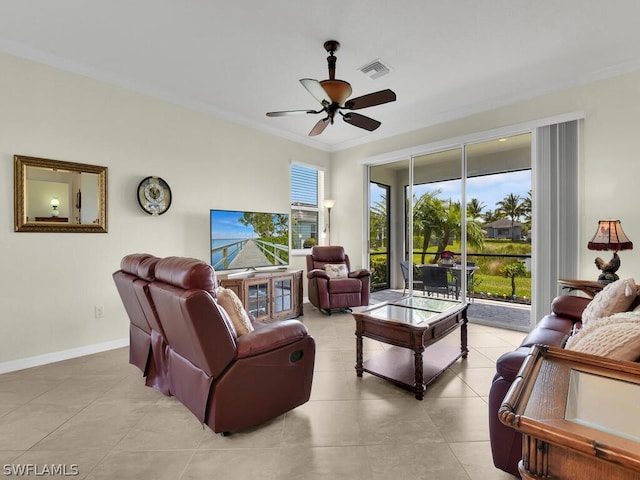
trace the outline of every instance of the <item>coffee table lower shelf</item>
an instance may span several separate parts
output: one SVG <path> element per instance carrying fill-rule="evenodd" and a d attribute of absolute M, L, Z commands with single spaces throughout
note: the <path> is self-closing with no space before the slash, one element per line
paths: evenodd
<path fill-rule="evenodd" d="M 416 394 L 416 398 L 421 399 L 427 386 L 440 376 L 444 371 L 464 355 L 459 346 L 450 345 L 443 343 L 435 343 L 425 348 L 422 354 L 422 385 L 416 385 L 415 366 L 416 353 L 407 348 L 394 346 L 377 355 L 363 362 L 363 371 L 387 380 Z"/>

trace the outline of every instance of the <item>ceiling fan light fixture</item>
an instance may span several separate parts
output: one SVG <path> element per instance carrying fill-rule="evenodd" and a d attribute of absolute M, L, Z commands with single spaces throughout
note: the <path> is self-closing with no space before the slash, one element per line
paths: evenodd
<path fill-rule="evenodd" d="M 389 89 L 382 90 L 347 100 L 352 95 L 352 86 L 347 82 L 335 78 L 335 68 L 337 59 L 334 54 L 339 47 L 339 42 L 331 39 L 323 44 L 329 54 L 328 61 L 329 78 L 322 81 L 309 78 L 300 79 L 302 85 L 323 107 L 318 110 L 295 110 L 267 112 L 267 116 L 274 117 L 302 114 L 319 114 L 324 112 L 327 116 L 319 120 L 308 134 L 310 136 L 316 136 L 323 132 L 328 124 L 333 124 L 336 113 L 342 116 L 344 121 L 349 124 L 372 132 L 381 125 L 379 121 L 357 113 L 348 112 L 344 114 L 341 110 L 358 110 L 395 101 L 396 97 L 395 93 Z"/>
<path fill-rule="evenodd" d="M 336 103 L 342 106 L 347 99 L 352 93 L 352 89 L 351 85 L 347 82 L 342 80 L 334 79 L 320 81 L 320 83 L 324 89 L 331 100 Z"/>

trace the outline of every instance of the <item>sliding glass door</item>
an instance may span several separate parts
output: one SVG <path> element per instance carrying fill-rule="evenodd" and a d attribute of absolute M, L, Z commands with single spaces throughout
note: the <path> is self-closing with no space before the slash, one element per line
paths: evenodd
<path fill-rule="evenodd" d="M 408 259 L 419 265 L 444 263 L 453 263 L 456 258 L 442 258 L 442 252 L 456 252 L 460 255 L 462 243 L 462 226 L 463 218 L 461 206 L 462 198 L 462 184 L 460 175 L 462 152 L 460 148 L 413 157 L 413 184 L 406 187 L 407 195 L 407 205 L 411 205 L 413 213 L 413 237 L 407 235 L 407 252 L 412 252 Z M 408 220 L 410 215 L 408 211 L 404 217 Z"/>
<path fill-rule="evenodd" d="M 456 147 L 413 156 L 409 159 L 370 167 L 371 186 L 385 180 L 386 210 L 389 214 L 391 228 L 387 236 L 392 239 L 385 257 L 390 267 L 389 284 L 392 288 L 424 288 L 429 295 L 429 285 L 420 284 L 423 269 L 435 266 L 444 267 L 448 270 L 448 295 L 463 300 L 480 298 L 528 304 L 531 299 L 531 233 L 532 229 L 531 134 L 527 133 L 488 141 L 464 144 Z M 372 195 L 371 212 L 372 226 L 376 207 Z M 371 248 L 370 260 L 374 266 L 375 249 Z M 413 266 L 407 275 L 406 263 Z M 373 246 L 374 233 L 371 229 L 370 234 Z M 404 271 L 400 266 L 405 261 Z"/>
<path fill-rule="evenodd" d="M 391 288 L 390 277 L 390 210 L 389 208 L 390 198 L 389 198 L 391 186 L 376 182 L 370 182 L 370 195 L 369 220 L 370 230 L 369 235 L 370 269 L 372 273 L 371 280 L 371 287 L 372 291 L 387 289 Z"/>

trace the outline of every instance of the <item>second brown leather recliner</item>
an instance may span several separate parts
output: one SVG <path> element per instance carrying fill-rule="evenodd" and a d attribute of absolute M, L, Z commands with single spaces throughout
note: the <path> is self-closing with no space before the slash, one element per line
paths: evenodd
<path fill-rule="evenodd" d="M 332 310 L 342 310 L 358 306 L 365 306 L 369 304 L 370 272 L 365 269 L 351 271 L 350 261 L 342 246 L 315 246 L 306 258 L 308 285 L 308 294 L 310 302 L 322 312 L 330 314 Z"/>

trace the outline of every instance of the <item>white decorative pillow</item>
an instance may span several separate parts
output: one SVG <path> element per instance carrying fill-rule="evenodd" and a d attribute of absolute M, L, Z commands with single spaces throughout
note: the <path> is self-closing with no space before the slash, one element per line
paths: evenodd
<path fill-rule="evenodd" d="M 617 360 L 636 361 L 640 356 L 640 314 L 631 312 L 622 312 L 611 316 L 592 320 L 568 340 L 565 349 L 602 356 Z"/>
<path fill-rule="evenodd" d="M 348 272 L 346 264 L 325 264 L 324 269 L 330 278 L 348 278 Z"/>
<path fill-rule="evenodd" d="M 620 279 L 605 286 L 586 307 L 582 314 L 582 320 L 583 326 L 587 324 L 593 319 L 608 317 L 616 313 L 622 312 L 626 311 L 636 297 L 637 287 L 633 278 L 627 279 Z"/>
<path fill-rule="evenodd" d="M 218 304 L 226 311 L 232 321 L 238 336 L 254 331 L 254 328 L 249 317 L 237 295 L 232 290 L 222 287 L 217 287 L 215 292 L 216 294 Z"/>

